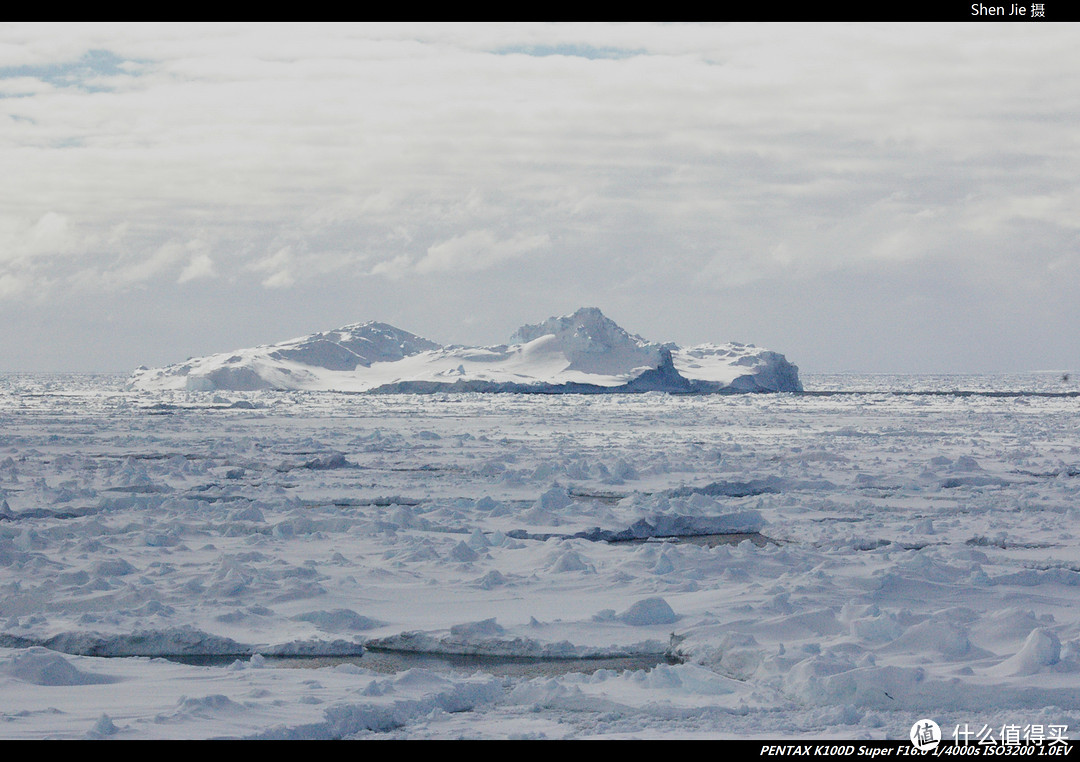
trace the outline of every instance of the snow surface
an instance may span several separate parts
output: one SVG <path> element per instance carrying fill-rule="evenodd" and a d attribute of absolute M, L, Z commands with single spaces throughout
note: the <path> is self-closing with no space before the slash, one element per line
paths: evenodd
<path fill-rule="evenodd" d="M 932 718 L 943 728 L 1011 725 L 1080 728 L 1080 512 L 1080 415 L 1075 388 L 1054 377 L 809 377 L 807 395 L 345 394 L 303 391 L 138 391 L 115 377 L 0 375 L 0 737 L 12 738 L 902 738 L 918 718 Z"/>
<path fill-rule="evenodd" d="M 491 347 L 445 347 L 383 323 L 368 322 L 275 344 L 204 357 L 157 369 L 137 368 L 131 379 L 132 388 L 148 390 L 184 389 L 193 391 L 312 390 L 404 392 L 464 391 L 569 392 L 626 391 L 737 392 L 801 390 L 797 368 L 779 354 L 744 344 L 703 345 L 686 349 L 652 343 L 628 333 L 595 308 L 581 308 L 573 314 L 518 328 L 507 345 Z"/>

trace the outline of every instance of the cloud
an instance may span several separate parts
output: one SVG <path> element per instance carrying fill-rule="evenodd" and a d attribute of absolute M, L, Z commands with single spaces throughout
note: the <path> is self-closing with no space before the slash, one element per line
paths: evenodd
<path fill-rule="evenodd" d="M 438 272 L 444 256 L 470 267 L 484 267 L 488 255 L 459 253 L 461 230 L 505 230 L 553 212 L 553 196 L 563 188 L 588 201 L 592 211 L 622 219 L 647 215 L 654 225 L 715 235 L 718 222 L 742 236 L 780 213 L 794 219 L 813 211 L 833 226 L 869 193 L 940 182 L 955 170 L 967 174 L 968 191 L 1007 180 L 978 176 L 1015 143 L 1033 156 L 1051 156 L 1069 144 L 1067 115 L 1077 104 L 1057 98 L 1068 61 L 1060 32 L 1009 30 L 1007 54 L 989 58 L 997 30 L 876 26 L 576 24 L 466 25 L 104 25 L 50 28 L 16 25 L 6 32 L 24 56 L 7 55 L 5 69 L 19 88 L 79 72 L 125 80 L 109 93 L 66 87 L 0 101 L 12 128 L 4 161 L 28 198 L 45 199 L 91 228 L 107 228 L 122 219 L 157 227 L 166 240 L 213 214 L 231 222 L 210 233 L 219 273 L 290 229 L 347 197 L 372 199 L 350 209 L 358 238 L 344 225 L 328 249 L 370 251 L 395 228 L 435 244 L 406 273 Z M 1037 185 L 1026 192 L 1048 209 L 1069 207 L 1061 188 L 1038 187 L 1051 166 L 1020 168 Z M 488 212 L 457 202 L 470 194 L 501 201 L 513 216 L 499 224 Z M 1063 52 L 1063 62 L 1031 82 L 1032 63 L 1047 51 Z M 549 233 L 562 239 L 580 229 L 563 216 Z M 416 235 L 418 214 L 426 214 L 427 235 Z M 991 101 L 975 80 L 994 82 Z M 380 253 L 388 262 L 407 252 Z"/>
<path fill-rule="evenodd" d="M 376 275 L 381 275 L 396 279 L 404 276 L 411 271 L 413 265 L 411 256 L 402 254 L 382 262 L 377 263 L 371 269 L 371 274 Z"/>
<path fill-rule="evenodd" d="M 246 269 L 259 272 L 269 273 L 262 281 L 263 286 L 269 288 L 286 288 L 293 285 L 297 280 L 294 274 L 295 260 L 292 246 L 283 246 L 269 256 L 247 265 Z"/>
<path fill-rule="evenodd" d="M 436 244 L 428 248 L 426 255 L 414 265 L 415 271 L 422 274 L 438 272 L 475 271 L 484 270 L 549 245 L 550 241 L 546 234 L 534 235 L 518 235 L 508 239 L 499 240 L 490 230 L 477 230 Z"/>
<path fill-rule="evenodd" d="M 134 287 L 140 287 L 173 271 L 186 255 L 186 247 L 178 242 L 170 241 L 145 254 L 141 252 L 134 255 L 120 254 L 104 262 L 90 261 L 87 266 L 73 272 L 65 280 L 65 285 L 83 291 L 96 291 L 105 292 L 122 291 Z"/>
<path fill-rule="evenodd" d="M 412 275 L 427 275 L 441 273 L 457 273 L 486 271 L 551 246 L 548 234 L 519 234 L 500 239 L 492 230 L 480 229 L 452 237 L 429 246 L 424 255 L 418 258 L 408 253 L 399 254 L 382 260 L 370 267 L 370 274 L 399 279 Z"/>
<path fill-rule="evenodd" d="M 211 282 L 237 296 L 217 307 L 219 324 L 229 323 L 228 309 L 258 304 L 257 292 L 303 284 L 379 296 L 409 313 L 451 309 L 470 317 L 480 291 L 487 310 L 519 310 L 523 290 L 549 301 L 585 290 L 680 311 L 685 295 L 771 284 L 811 284 L 837 273 L 885 272 L 897 262 L 958 275 L 982 250 L 995 252 L 987 268 L 1003 279 L 1024 267 L 1030 240 L 1048 249 L 1048 262 L 1074 255 L 1080 148 L 1073 137 L 1080 107 L 1075 85 L 1080 59 L 1072 30 L 1062 25 L 680 24 L 15 24 L 0 27 L 0 306 L 35 292 L 77 309 L 68 291 L 111 293 L 138 286 L 183 299 Z M 781 327 L 813 309 L 815 294 L 807 292 L 786 313 L 764 317 Z M 440 291 L 453 272 L 473 275 Z"/>
<path fill-rule="evenodd" d="M 181 272 L 177 280 L 178 283 L 186 283 L 197 279 L 213 277 L 216 273 L 212 258 L 205 252 L 193 254 L 189 262 Z"/>
<path fill-rule="evenodd" d="M 52 211 L 48 211 L 32 222 L 26 219 L 11 215 L 0 216 L 0 261 L 16 262 L 62 256 L 70 253 L 78 248 L 79 242 L 74 234 L 68 216 Z"/>
<path fill-rule="evenodd" d="M 13 297 L 22 294 L 26 289 L 26 283 L 20 278 L 12 273 L 4 272 L 0 272 L 0 297 Z"/>

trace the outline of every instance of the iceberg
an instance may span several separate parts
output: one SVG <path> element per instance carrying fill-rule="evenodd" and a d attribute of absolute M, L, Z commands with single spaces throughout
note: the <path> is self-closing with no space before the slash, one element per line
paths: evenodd
<path fill-rule="evenodd" d="M 518 328 L 507 344 L 487 347 L 445 346 L 381 322 L 360 323 L 279 343 L 207 356 L 155 369 L 141 367 L 134 372 L 128 385 L 133 389 L 207 391 L 302 390 L 387 393 L 482 392 L 545 393 L 635 393 L 654 391 L 681 393 L 802 392 L 797 368 L 781 354 L 740 343 L 701 345 L 683 348 L 671 343 L 658 344 L 627 332 L 592 306 L 569 314 Z"/>

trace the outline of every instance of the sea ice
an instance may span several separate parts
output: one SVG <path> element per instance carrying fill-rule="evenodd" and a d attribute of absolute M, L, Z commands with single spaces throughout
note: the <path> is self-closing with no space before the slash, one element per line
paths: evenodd
<path fill-rule="evenodd" d="M 1079 419 L 1075 397 L 1053 391 L 1047 378 L 808 377 L 807 385 L 830 394 L 710 395 L 341 394 L 336 392 L 132 390 L 119 377 L 0 376 L 0 734 L 6 738 L 586 738 L 902 738 L 924 716 L 945 728 L 1013 725 L 1080 729 Z M 1000 391 L 1026 388 L 1039 393 L 1004 397 Z M 344 357 L 322 346 L 326 365 Z"/>

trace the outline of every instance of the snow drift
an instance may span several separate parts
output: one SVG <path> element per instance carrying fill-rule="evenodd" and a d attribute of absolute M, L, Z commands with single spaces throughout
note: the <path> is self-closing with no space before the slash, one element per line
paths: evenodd
<path fill-rule="evenodd" d="M 372 321 L 278 343 L 198 358 L 157 369 L 137 368 L 130 381 L 132 389 L 205 391 L 300 390 L 430 393 L 439 392 L 599 393 L 661 391 L 687 393 L 717 393 L 802 391 L 797 369 L 780 354 L 738 343 L 681 348 L 673 344 L 657 344 L 627 332 L 594 308 L 581 308 L 573 314 L 518 328 L 508 344 L 489 347 L 444 346 L 386 324 Z"/>

